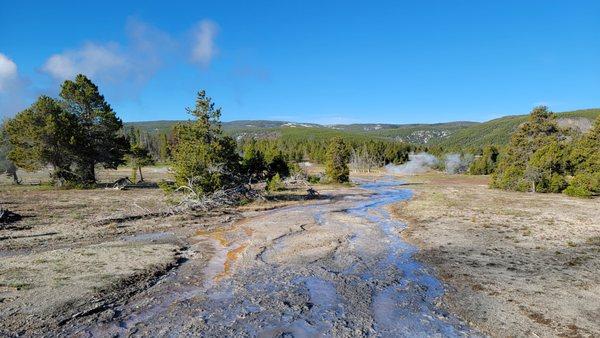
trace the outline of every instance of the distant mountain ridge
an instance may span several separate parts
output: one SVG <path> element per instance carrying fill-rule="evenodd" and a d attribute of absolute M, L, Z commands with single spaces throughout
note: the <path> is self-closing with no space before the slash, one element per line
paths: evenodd
<path fill-rule="evenodd" d="M 234 137 L 265 137 L 272 138 L 289 135 L 310 137 L 310 133 L 321 135 L 348 135 L 391 139 L 415 144 L 440 146 L 451 149 L 461 149 L 467 146 L 476 147 L 481 147 L 487 144 L 493 144 L 502 145 L 507 143 L 512 132 L 527 119 L 527 115 L 511 115 L 484 122 L 476 122 L 462 121 L 428 124 L 392 124 L 384 123 L 340 124 L 324 125 L 312 123 L 304 123 L 284 121 L 256 120 L 239 120 L 221 123 L 225 132 Z M 600 108 L 557 113 L 557 117 L 563 125 L 572 126 L 585 125 L 600 115 Z M 176 123 L 185 122 L 176 120 L 129 122 L 125 123 L 126 128 L 133 127 L 150 132 L 168 132 Z"/>
<path fill-rule="evenodd" d="M 504 145 L 508 143 L 511 135 L 518 126 L 527 120 L 528 115 L 514 115 L 503 117 L 467 127 L 456 132 L 443 139 L 436 140 L 435 144 L 452 149 L 461 149 L 466 146 L 477 147 L 481 147 L 489 144 Z M 565 126 L 571 125 L 575 126 L 581 123 L 576 122 L 586 119 L 591 124 L 600 114 L 600 108 L 594 109 L 586 109 L 567 112 L 556 113 L 559 124 Z"/>

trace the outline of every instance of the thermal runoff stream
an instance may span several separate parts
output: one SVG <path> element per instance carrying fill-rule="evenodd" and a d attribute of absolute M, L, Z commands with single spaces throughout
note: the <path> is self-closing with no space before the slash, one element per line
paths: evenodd
<path fill-rule="evenodd" d="M 353 193 L 333 195 L 313 203 L 256 213 L 226 229 L 209 232 L 199 232 L 189 260 L 159 283 L 135 296 L 117 311 L 118 315 L 104 323 L 96 323 L 80 330 L 93 336 L 109 333 L 123 336 L 140 335 L 273 336 L 313 337 L 320 336 L 479 336 L 457 318 L 440 308 L 439 303 L 444 291 L 442 284 L 429 269 L 415 260 L 413 256 L 417 249 L 403 241 L 400 235 L 406 225 L 393 219 L 386 209 L 391 204 L 410 199 L 413 193 L 391 178 L 377 181 L 358 181 L 360 188 L 347 189 Z"/>

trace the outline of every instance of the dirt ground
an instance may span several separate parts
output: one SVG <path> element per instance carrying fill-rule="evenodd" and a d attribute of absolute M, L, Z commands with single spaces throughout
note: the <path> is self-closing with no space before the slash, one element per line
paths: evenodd
<path fill-rule="evenodd" d="M 405 238 L 419 247 L 418 259 L 433 267 L 448 286 L 444 301 L 450 311 L 457 314 L 476 328 L 493 336 L 600 336 L 600 199 L 579 199 L 556 194 L 515 193 L 488 189 L 486 177 L 448 176 L 440 174 L 426 174 L 407 178 L 416 195 L 409 201 L 396 204 L 392 209 L 395 215 L 409 223 L 409 227 L 403 234 Z"/>
<path fill-rule="evenodd" d="M 258 213 L 276 208 L 312 202 L 303 200 L 305 188 L 293 189 L 275 193 L 266 200 L 232 209 L 215 210 L 207 213 L 189 213 L 164 217 L 146 217 L 146 215 L 166 210 L 177 200 L 153 186 L 120 190 L 99 188 L 84 190 L 59 190 L 43 184 L 49 179 L 46 172 L 34 173 L 20 173 L 24 185 L 15 186 L 4 176 L 0 183 L 0 207 L 7 208 L 24 218 L 16 223 L 0 226 L 0 336 L 37 335 L 48 335 L 71 322 L 93 315 L 127 302 L 130 297 L 153 286 L 166 278 L 168 274 L 193 257 L 200 265 L 208 262 L 214 255 L 212 244 L 206 243 L 198 233 L 210 234 L 226 229 L 249 213 Z M 130 174 L 130 169 L 124 168 L 117 171 L 98 171 L 99 183 L 107 183 Z M 144 169 L 146 181 L 151 183 L 169 177 L 166 168 L 154 167 Z M 325 192 L 321 186 L 315 187 Z"/>
<path fill-rule="evenodd" d="M 142 217 L 169 207 L 173 199 L 156 188 L 69 190 L 57 190 L 37 183 L 31 177 L 25 186 L 1 185 L 1 204 L 22 215 L 22 220 L 0 230 L 0 336 L 151 336 L 155 335 L 288 336 L 358 336 L 419 334 L 438 335 L 444 332 L 459 335 L 475 333 L 451 314 L 441 309 L 437 301 L 443 289 L 426 267 L 412 259 L 413 248 L 405 245 L 398 236 L 404 224 L 392 221 L 383 207 L 394 201 L 410 198 L 410 192 L 398 186 L 396 181 L 381 182 L 382 175 L 356 175 L 368 188 L 346 185 L 314 186 L 322 194 L 315 200 L 305 200 L 306 187 L 289 188 L 247 205 L 204 213 L 188 213 L 166 217 Z M 128 174 L 122 171 L 102 174 L 105 182 Z M 147 179 L 159 180 L 165 171 L 146 174 Z"/>
<path fill-rule="evenodd" d="M 60 190 L 37 184 L 45 179 L 42 173 L 25 177 L 26 186 L 12 186 L 0 181 L 0 204 L 22 215 L 24 219 L 0 230 L 0 336 L 101 336 L 198 335 L 202 334 L 264 336 L 308 335 L 357 336 L 469 335 L 516 336 L 598 336 L 600 319 L 600 201 L 575 199 L 563 196 L 504 192 L 488 189 L 486 177 L 429 174 L 411 177 L 405 186 L 381 172 L 352 175 L 362 186 L 316 186 L 322 195 L 316 200 L 305 200 L 306 187 L 290 188 L 244 206 L 201 213 L 187 213 L 164 217 L 145 217 L 170 207 L 177 200 L 156 188 Z M 165 168 L 146 168 L 145 178 L 154 182 L 169 176 Z M 104 183 L 129 174 L 129 169 L 98 173 Z M 402 236 L 420 249 L 404 243 Z M 394 217 L 409 223 L 408 229 Z"/>

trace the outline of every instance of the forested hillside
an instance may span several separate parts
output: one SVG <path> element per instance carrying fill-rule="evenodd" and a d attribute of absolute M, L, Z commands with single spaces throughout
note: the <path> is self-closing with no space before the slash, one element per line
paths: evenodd
<path fill-rule="evenodd" d="M 248 120 L 222 122 L 223 130 L 228 134 L 234 137 L 275 137 L 283 135 L 294 135 L 300 130 L 303 135 L 311 134 L 326 135 L 363 135 L 367 137 L 390 138 L 395 140 L 419 144 L 427 144 L 448 136 L 459 130 L 479 123 L 473 122 L 456 122 L 429 124 L 350 124 L 322 125 L 310 123 L 303 123 L 280 121 Z M 166 133 L 179 121 L 144 121 L 142 122 L 129 122 L 124 125 L 152 133 Z"/>
<path fill-rule="evenodd" d="M 523 123 L 527 120 L 528 115 L 519 115 L 517 116 L 508 116 L 482 123 L 469 126 L 461 129 L 445 138 L 436 140 L 436 144 L 446 149 L 453 150 L 459 150 L 468 147 L 477 148 L 481 148 L 486 145 L 504 145 L 508 144 L 511 134 Z M 556 113 L 560 125 L 581 126 L 591 127 L 593 121 L 600 113 L 600 109 L 588 109 L 569 112 Z"/>
<path fill-rule="evenodd" d="M 390 139 L 420 145 L 434 145 L 451 150 L 458 150 L 466 148 L 481 148 L 486 145 L 506 145 L 512 132 L 527 119 L 527 115 L 514 115 L 500 118 L 481 123 L 464 121 L 432 124 L 348 124 L 322 125 L 310 123 L 300 123 L 281 121 L 248 120 L 223 122 L 223 130 L 229 135 L 237 139 L 248 138 L 277 138 L 281 136 L 295 138 L 326 138 L 337 136 L 356 139 L 374 138 L 379 139 Z M 560 125 L 587 128 L 600 113 L 600 109 L 587 109 L 568 112 L 557 113 Z M 146 121 L 144 122 L 131 122 L 124 124 L 151 133 L 168 133 L 175 124 L 181 121 Z"/>

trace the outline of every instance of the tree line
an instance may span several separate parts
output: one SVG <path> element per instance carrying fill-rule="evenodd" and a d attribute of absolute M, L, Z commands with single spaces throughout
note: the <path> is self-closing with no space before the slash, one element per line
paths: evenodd
<path fill-rule="evenodd" d="M 519 126 L 511 136 L 509 144 L 501 148 L 490 146 L 485 147 L 470 167 L 470 174 L 492 174 L 491 187 L 505 190 L 564 193 L 574 196 L 589 197 L 595 195 L 600 195 L 600 117 L 597 117 L 592 127 L 587 132 L 582 132 L 575 129 L 559 127 L 555 114 L 549 111 L 547 107 L 541 106 L 533 109 L 527 120 Z"/>
<path fill-rule="evenodd" d="M 412 149 L 409 145 L 396 141 L 358 138 L 324 137 L 315 139 L 295 137 L 271 139 L 244 138 L 237 141 L 224 133 L 220 122 L 221 110 L 203 90 L 198 93 L 194 107 L 186 109 L 193 121 L 179 123 L 168 133 L 147 133 L 134 128 L 124 129 L 123 123 L 92 81 L 80 73 L 72 80 L 67 80 L 61 85 L 59 97 L 40 96 L 31 106 L 3 123 L 0 136 L 0 170 L 12 176 L 17 184 L 16 167 L 32 172 L 49 167 L 51 180 L 59 186 L 92 186 L 96 181 L 96 168 L 100 166 L 107 169 L 113 169 L 126 164 L 131 165 L 133 181 L 143 181 L 142 167 L 160 162 L 167 163 L 173 170 L 176 186 L 199 195 L 207 194 L 230 185 L 245 182 L 280 180 L 298 170 L 298 162 L 309 161 L 326 164 L 328 177 L 333 181 L 343 182 L 348 180 L 349 164 L 368 170 L 391 163 L 404 163 Z"/>

